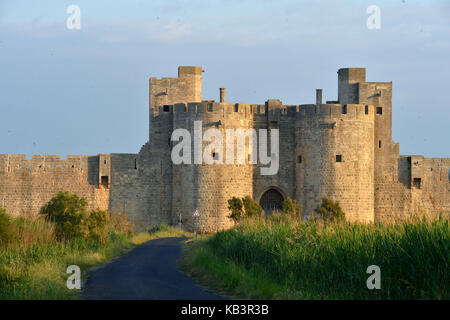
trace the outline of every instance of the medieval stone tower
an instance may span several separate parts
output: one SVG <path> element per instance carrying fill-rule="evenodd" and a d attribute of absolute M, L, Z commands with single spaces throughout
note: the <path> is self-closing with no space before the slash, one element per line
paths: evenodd
<path fill-rule="evenodd" d="M 34 212 L 58 190 L 72 191 L 86 197 L 91 207 L 126 211 L 140 231 L 157 223 L 177 224 L 181 218 L 184 228 L 193 229 L 193 213 L 197 208 L 201 215 L 199 222 L 201 232 L 211 232 L 232 226 L 226 201 L 232 197 L 252 196 L 268 211 L 280 207 L 284 198 L 291 197 L 303 205 L 304 213 L 309 216 L 324 196 L 339 201 L 349 220 L 367 222 L 387 220 L 422 212 L 432 213 L 450 212 L 450 159 L 399 156 L 399 144 L 392 141 L 392 82 L 366 82 L 365 68 L 344 68 L 338 70 L 338 100 L 322 102 L 322 90 L 317 88 L 315 104 L 285 105 L 279 100 L 271 99 L 262 104 L 250 104 L 226 102 L 226 90 L 220 87 L 219 102 L 202 99 L 202 67 L 179 67 L 177 78 L 149 79 L 149 140 L 137 154 L 102 154 L 95 156 L 71 156 L 65 161 L 56 156 L 33 156 L 33 160 L 27 160 L 24 155 L 0 155 L 0 204 L 12 213 Z M 270 175 L 262 175 L 260 170 L 268 165 L 255 161 L 261 155 L 245 141 L 242 149 L 235 148 L 238 138 L 229 135 L 230 129 L 260 133 L 262 129 L 268 132 L 269 146 L 272 131 L 279 130 L 278 172 Z M 181 141 L 171 136 L 178 128 L 192 137 L 188 144 L 192 153 L 192 162 L 175 164 L 171 156 L 173 148 Z M 204 135 L 210 127 L 219 132 L 225 141 L 232 142 L 233 154 L 228 158 L 228 145 L 209 150 L 213 159 L 212 164 L 194 161 L 201 158 L 209 143 Z M 245 161 L 238 161 L 239 151 L 244 157 Z"/>

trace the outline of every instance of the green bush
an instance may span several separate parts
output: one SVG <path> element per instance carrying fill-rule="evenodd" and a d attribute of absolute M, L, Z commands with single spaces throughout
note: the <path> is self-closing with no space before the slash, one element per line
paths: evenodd
<path fill-rule="evenodd" d="M 289 197 L 287 197 L 283 202 L 282 210 L 284 214 L 289 214 L 296 217 L 302 217 L 302 207 L 299 203 L 298 205 L 296 200 L 293 200 Z"/>
<path fill-rule="evenodd" d="M 239 222 L 242 218 L 259 216 L 263 211 L 262 207 L 255 201 L 249 196 L 245 196 L 244 198 L 240 198 L 234 197 L 228 201 L 228 208 L 231 212 L 229 217 L 236 222 Z"/>
<path fill-rule="evenodd" d="M 230 218 L 236 222 L 237 222 L 242 218 L 243 214 L 243 204 L 241 199 L 236 197 L 231 198 L 233 199 L 228 200 L 228 208 L 231 212 L 230 216 L 228 217 Z"/>
<path fill-rule="evenodd" d="M 152 234 L 158 232 L 166 232 L 170 231 L 170 227 L 166 224 L 157 224 L 159 225 L 155 225 L 151 226 L 149 230 L 148 229 L 148 233 Z"/>
<path fill-rule="evenodd" d="M 259 216 L 262 212 L 263 210 L 261 206 L 249 196 L 247 196 L 242 199 L 245 215 L 247 217 L 252 217 Z"/>
<path fill-rule="evenodd" d="M 41 209 L 39 213 L 45 215 L 51 221 L 55 223 L 55 230 L 56 236 L 59 240 L 66 239 L 66 240 L 79 237 L 86 238 L 89 233 L 87 222 L 88 214 L 86 210 L 87 202 L 85 198 L 79 197 L 75 194 L 71 194 L 67 192 L 59 192 L 45 205 Z"/>
<path fill-rule="evenodd" d="M 89 239 L 94 241 L 100 244 L 105 244 L 109 241 L 108 234 L 109 224 L 110 220 L 109 215 L 107 211 L 103 211 L 99 209 L 91 211 L 87 219 L 87 225 L 89 233 Z"/>
<path fill-rule="evenodd" d="M 90 212 L 87 211 L 87 202 L 85 198 L 66 192 L 59 192 L 45 205 L 41 208 L 40 213 L 46 216 L 46 218 L 55 224 L 55 234 L 58 240 L 69 240 L 79 238 L 91 240 L 100 244 L 104 244 L 109 240 L 108 233 L 110 229 L 110 217 L 108 212 L 97 209 Z"/>
<path fill-rule="evenodd" d="M 0 208 L 0 246 L 5 246 L 10 243 L 14 241 L 15 237 L 15 232 L 14 234 L 12 222 L 10 217 L 6 212 L 5 208 Z"/>
<path fill-rule="evenodd" d="M 334 222 L 341 221 L 345 220 L 345 214 L 341 208 L 338 201 L 334 201 L 325 197 L 323 199 L 322 197 L 322 202 L 320 208 L 319 206 L 314 210 L 322 220 L 327 221 Z"/>

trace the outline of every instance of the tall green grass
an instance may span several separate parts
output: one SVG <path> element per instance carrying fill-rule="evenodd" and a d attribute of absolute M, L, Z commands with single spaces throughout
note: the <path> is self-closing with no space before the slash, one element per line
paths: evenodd
<path fill-rule="evenodd" d="M 418 219 L 395 224 L 324 223 L 318 221 L 300 222 L 296 219 L 286 216 L 275 216 L 269 219 L 253 219 L 245 221 L 231 229 L 219 232 L 189 247 L 185 251 L 183 266 L 188 272 L 218 289 L 241 298 L 290 299 L 449 299 L 449 264 L 450 234 L 448 219 L 442 217 L 434 220 Z M 369 265 L 378 265 L 381 270 L 381 290 L 369 290 L 366 285 L 366 280 L 370 275 L 366 271 Z"/>
<path fill-rule="evenodd" d="M 108 236 L 109 240 L 104 244 L 79 238 L 67 241 L 56 241 L 54 224 L 41 217 L 39 218 L 12 218 L 10 227 L 14 235 L 14 242 L 0 246 L 0 300 L 11 299 L 76 299 L 80 297 L 80 290 L 69 290 L 66 286 L 67 279 L 70 275 L 66 273 L 67 267 L 71 265 L 78 265 L 82 271 L 82 281 L 87 280 L 85 271 L 94 266 L 99 265 L 116 256 L 120 255 L 134 246 L 155 238 L 169 236 L 185 236 L 185 232 L 164 226 L 151 232 L 144 232 L 132 235 L 110 231 Z"/>

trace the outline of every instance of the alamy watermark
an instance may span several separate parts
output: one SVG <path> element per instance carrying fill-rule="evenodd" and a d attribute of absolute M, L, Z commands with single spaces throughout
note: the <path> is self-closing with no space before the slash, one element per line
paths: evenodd
<path fill-rule="evenodd" d="M 381 27 L 381 10 L 379 6 L 375 5 L 371 5 L 367 7 L 366 12 L 366 13 L 370 15 L 366 20 L 366 24 L 367 28 L 371 30 L 376 29 L 380 29 Z"/>
<path fill-rule="evenodd" d="M 370 290 L 377 289 L 381 289 L 381 271 L 379 266 L 375 265 L 371 265 L 367 268 L 366 272 L 367 274 L 371 274 L 367 280 L 366 283 L 368 289 Z"/>
<path fill-rule="evenodd" d="M 69 5 L 66 10 L 66 13 L 71 15 L 67 18 L 66 23 L 66 27 L 70 30 L 80 30 L 81 28 L 81 11 L 79 6 L 75 5 Z"/>
<path fill-rule="evenodd" d="M 66 282 L 66 284 L 67 288 L 71 290 L 76 289 L 81 289 L 81 271 L 79 266 L 75 265 L 71 265 L 67 267 L 66 273 L 71 274 L 68 278 Z"/>
<path fill-rule="evenodd" d="M 248 129 L 225 129 L 225 144 L 222 133 L 219 129 L 213 128 L 209 128 L 203 132 L 202 125 L 202 121 L 194 121 L 194 137 L 192 139 L 190 131 L 180 128 L 174 130 L 171 137 L 171 141 L 179 143 L 172 148 L 171 155 L 172 162 L 177 165 L 182 164 L 206 164 L 210 165 L 233 164 L 243 164 L 248 163 L 265 165 L 260 168 L 261 175 L 274 175 L 278 173 L 279 167 L 279 129 L 259 129 L 257 132 L 254 128 Z M 203 142 L 209 143 L 203 150 Z M 248 141 L 248 154 L 246 151 L 246 141 Z M 235 157 L 235 140 L 237 144 Z M 270 143 L 270 152 L 268 152 L 268 146 Z M 193 139 L 193 151 L 192 150 L 192 141 Z"/>

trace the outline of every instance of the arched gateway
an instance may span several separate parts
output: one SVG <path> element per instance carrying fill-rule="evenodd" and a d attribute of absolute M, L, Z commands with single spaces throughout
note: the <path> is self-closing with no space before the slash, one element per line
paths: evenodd
<path fill-rule="evenodd" d="M 281 192 L 274 188 L 269 188 L 268 190 L 263 193 L 261 197 L 259 202 L 261 206 L 264 210 L 266 214 L 270 214 L 273 210 L 281 210 L 284 199 L 283 194 L 282 196 Z"/>

